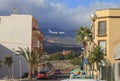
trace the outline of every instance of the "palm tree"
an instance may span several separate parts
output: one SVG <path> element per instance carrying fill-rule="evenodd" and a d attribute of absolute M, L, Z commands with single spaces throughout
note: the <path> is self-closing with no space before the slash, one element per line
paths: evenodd
<path fill-rule="evenodd" d="M 76 31 L 76 39 L 77 43 L 82 42 L 83 42 L 84 52 L 84 56 L 86 56 L 86 49 L 87 41 L 91 41 L 92 36 L 92 32 L 86 27 L 80 27 L 80 29 Z"/>
<path fill-rule="evenodd" d="M 95 63 L 97 67 L 96 68 L 96 74 L 97 74 L 96 78 L 99 78 L 97 77 L 98 75 L 97 70 L 98 72 L 99 65 L 102 61 L 103 59 L 104 61 L 104 56 L 103 49 L 101 49 L 101 47 L 97 45 L 93 48 L 93 49 L 89 55 L 89 59 L 93 59 L 88 62 L 93 61 L 90 63 Z"/>
<path fill-rule="evenodd" d="M 87 61 L 88 66 L 89 64 L 90 70 L 90 75 L 92 79 L 93 73 L 92 69 L 93 71 L 92 66 L 93 62 L 94 64 L 93 54 L 91 52 L 88 56 Z M 92 75 L 91 73 L 92 71 Z"/>
<path fill-rule="evenodd" d="M 10 69 L 8 70 L 10 78 L 11 78 L 11 68 L 13 61 L 12 56 L 6 56 L 5 59 L 4 64 Z"/>
<path fill-rule="evenodd" d="M 80 29 L 76 31 L 76 40 L 78 43 L 81 42 L 83 43 L 84 53 L 83 58 L 86 58 L 86 50 L 87 42 L 90 41 L 91 41 L 92 37 L 92 32 L 86 27 L 80 27 Z M 82 63 L 82 65 L 83 65 L 83 64 Z"/>
<path fill-rule="evenodd" d="M 42 54 L 39 53 L 38 55 L 38 51 L 34 49 L 33 48 L 30 52 L 30 49 L 28 47 L 24 49 L 23 49 L 20 47 L 19 46 L 20 51 L 18 51 L 19 53 L 20 54 L 25 58 L 29 66 L 29 70 L 28 79 L 32 79 L 32 73 L 33 75 L 32 71 L 34 66 L 40 59 L 42 55 Z"/>

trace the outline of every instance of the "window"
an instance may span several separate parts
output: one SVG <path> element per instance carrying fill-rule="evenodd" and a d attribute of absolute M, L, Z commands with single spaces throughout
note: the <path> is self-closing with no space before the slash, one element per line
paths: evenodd
<path fill-rule="evenodd" d="M 99 36 L 104 35 L 106 35 L 106 21 L 99 21 L 98 24 L 98 34 Z"/>
<path fill-rule="evenodd" d="M 103 49 L 103 53 L 106 54 L 106 41 L 104 40 L 100 40 L 99 42 L 98 40 L 98 45 Z"/>

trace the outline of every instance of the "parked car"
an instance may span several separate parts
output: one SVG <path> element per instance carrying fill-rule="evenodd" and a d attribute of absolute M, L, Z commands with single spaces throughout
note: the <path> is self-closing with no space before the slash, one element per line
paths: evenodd
<path fill-rule="evenodd" d="M 23 76 L 20 78 L 27 78 L 28 77 L 28 73 L 26 71 Z"/>
<path fill-rule="evenodd" d="M 40 79 L 47 79 L 48 77 L 48 76 L 46 72 L 40 72 L 37 74 L 37 78 Z"/>
<path fill-rule="evenodd" d="M 61 72 L 58 68 L 58 70 L 55 70 L 54 73 L 55 75 L 60 74 L 61 74 Z"/>

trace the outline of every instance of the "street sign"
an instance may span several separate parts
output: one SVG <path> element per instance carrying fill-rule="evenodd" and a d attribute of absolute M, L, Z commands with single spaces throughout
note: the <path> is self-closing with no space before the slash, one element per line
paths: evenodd
<path fill-rule="evenodd" d="M 84 64 L 87 64 L 87 58 L 84 58 L 83 61 Z"/>

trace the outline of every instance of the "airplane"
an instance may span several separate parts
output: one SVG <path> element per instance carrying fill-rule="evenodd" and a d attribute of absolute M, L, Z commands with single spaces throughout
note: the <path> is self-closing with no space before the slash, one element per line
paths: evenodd
<path fill-rule="evenodd" d="M 65 34 L 65 32 L 55 32 L 50 29 L 48 29 L 49 33 L 58 35 Z"/>

